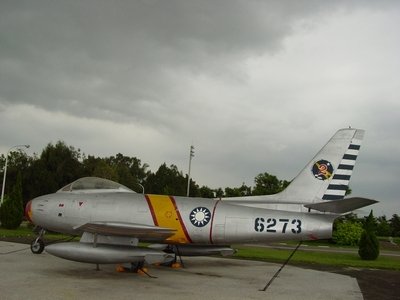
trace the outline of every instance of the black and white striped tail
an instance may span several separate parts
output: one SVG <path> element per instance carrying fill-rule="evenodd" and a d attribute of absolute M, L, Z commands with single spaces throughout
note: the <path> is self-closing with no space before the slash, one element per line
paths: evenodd
<path fill-rule="evenodd" d="M 343 199 L 349 186 L 349 183 L 357 157 L 359 153 L 361 142 L 361 140 L 357 141 L 357 140 L 352 143 L 349 146 L 336 170 L 330 183 L 322 199 L 325 200 L 339 200 Z"/>

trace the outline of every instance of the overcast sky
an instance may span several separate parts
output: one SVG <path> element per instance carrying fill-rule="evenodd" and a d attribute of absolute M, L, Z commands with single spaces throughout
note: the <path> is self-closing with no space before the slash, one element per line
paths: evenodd
<path fill-rule="evenodd" d="M 399 133 L 400 125 L 400 1 L 193 1 L 138 1 L 12 1 L 0 0 L 0 154 L 17 144 L 30 144 L 29 154 L 40 153 L 47 144 L 62 140 L 87 154 L 104 157 L 119 153 L 140 158 L 153 172 L 164 162 L 177 165 L 185 174 L 188 168 L 189 145 L 194 144 L 195 150 L 191 174 L 198 184 L 213 188 L 254 184 L 254 176 L 266 171 L 282 179 L 291 180 L 338 129 L 349 126 L 366 129 L 366 135 L 350 185 L 354 196 L 364 196 L 382 201 L 373 207 L 375 215 L 400 213 L 399 185 L 400 147 Z"/>

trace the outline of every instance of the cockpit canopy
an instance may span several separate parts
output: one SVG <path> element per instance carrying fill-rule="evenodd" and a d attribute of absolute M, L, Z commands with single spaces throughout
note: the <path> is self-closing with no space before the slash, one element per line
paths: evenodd
<path fill-rule="evenodd" d="M 134 191 L 121 184 L 107 179 L 96 177 L 83 177 L 65 186 L 56 192 L 64 192 L 87 193 L 94 192 L 122 192 L 135 193 Z"/>

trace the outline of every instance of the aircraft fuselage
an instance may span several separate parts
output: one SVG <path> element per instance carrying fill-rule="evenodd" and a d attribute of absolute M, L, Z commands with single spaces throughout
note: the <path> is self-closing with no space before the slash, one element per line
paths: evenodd
<path fill-rule="evenodd" d="M 145 195 L 133 193 L 114 192 L 96 193 L 65 193 L 61 192 L 36 198 L 28 204 L 27 214 L 33 223 L 48 230 L 77 235 L 82 234 L 78 227 L 91 222 L 122 222 L 174 229 L 175 233 L 162 242 L 173 244 L 193 244 L 220 245 L 236 243 L 257 243 L 275 240 L 297 240 L 320 239 L 331 237 L 333 216 L 329 215 L 295 212 L 264 209 L 236 205 L 213 199 L 164 196 L 160 195 Z M 147 241 L 154 241 L 150 237 Z"/>

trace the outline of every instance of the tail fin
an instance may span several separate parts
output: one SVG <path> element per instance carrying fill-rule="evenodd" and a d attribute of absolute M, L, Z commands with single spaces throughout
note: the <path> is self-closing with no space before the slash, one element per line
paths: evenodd
<path fill-rule="evenodd" d="M 350 179 L 352 174 L 364 135 L 365 131 L 360 129 L 347 128 L 338 130 L 332 138 L 326 144 L 294 179 L 287 188 L 276 196 L 281 200 L 288 203 L 312 203 L 321 199 L 326 200 L 339 200 L 343 199 L 348 188 Z"/>

